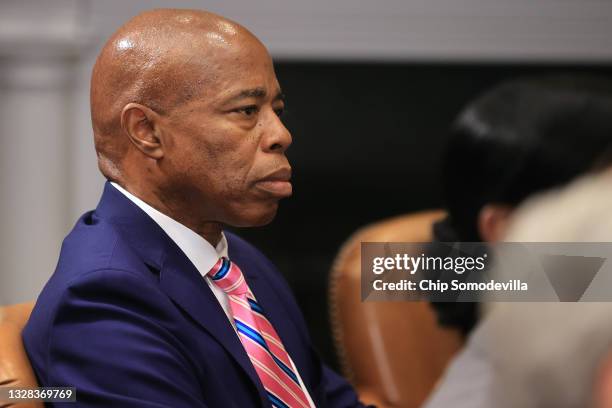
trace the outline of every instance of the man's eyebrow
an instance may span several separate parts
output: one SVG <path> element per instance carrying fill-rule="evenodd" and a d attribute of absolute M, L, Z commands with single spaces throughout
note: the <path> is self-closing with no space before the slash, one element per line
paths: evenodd
<path fill-rule="evenodd" d="M 236 102 L 242 99 L 253 98 L 264 98 L 268 95 L 266 91 L 263 87 L 257 87 L 255 88 L 242 90 L 227 99 L 224 103 L 231 103 Z M 276 94 L 273 100 L 276 101 L 280 100 L 284 102 L 285 96 L 279 88 L 276 93 Z"/>
<path fill-rule="evenodd" d="M 251 98 L 261 98 L 266 97 L 267 93 L 265 89 L 261 87 L 255 88 L 242 90 L 235 94 L 229 97 L 226 101 L 226 103 L 230 103 L 238 101 L 242 99 Z"/>

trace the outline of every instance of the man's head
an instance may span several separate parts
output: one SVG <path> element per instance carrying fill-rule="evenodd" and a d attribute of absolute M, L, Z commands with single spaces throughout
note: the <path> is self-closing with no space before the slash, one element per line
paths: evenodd
<path fill-rule="evenodd" d="M 290 167 L 285 152 L 291 143 L 291 136 L 279 118 L 285 106 L 270 56 L 261 42 L 242 26 L 217 15 L 201 11 L 162 9 L 141 13 L 121 27 L 106 43 L 94 66 L 91 85 L 91 108 L 96 150 L 100 169 L 106 177 L 119 183 L 151 204 L 197 230 L 205 223 L 219 223 L 240 226 L 262 225 L 272 220 L 276 212 L 278 200 L 291 194 Z"/>

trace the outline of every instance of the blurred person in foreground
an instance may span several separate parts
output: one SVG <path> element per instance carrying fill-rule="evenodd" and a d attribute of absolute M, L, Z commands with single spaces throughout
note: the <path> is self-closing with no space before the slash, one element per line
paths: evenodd
<path fill-rule="evenodd" d="M 561 75 L 512 80 L 501 83 L 469 103 L 460 114 L 452 127 L 443 158 L 442 185 L 448 217 L 434 225 L 433 232 L 434 240 L 442 242 L 495 242 L 502 237 L 514 209 L 524 200 L 534 194 L 566 183 L 591 170 L 602 154 L 612 143 L 612 81 L 603 78 L 575 75 Z M 441 325 L 458 329 L 466 336 L 478 321 L 476 303 L 431 302 Z M 440 279 L 457 279 L 453 271 L 440 275 Z"/>
<path fill-rule="evenodd" d="M 492 89 L 469 105 L 459 117 L 449 140 L 445 163 L 444 184 L 449 217 L 434 226 L 434 236 L 437 241 L 458 243 L 480 241 L 493 243 L 503 239 L 517 207 L 532 195 L 569 182 L 581 175 L 593 171 L 601 161 L 602 153 L 612 147 L 612 82 L 607 79 L 567 75 L 509 81 Z M 491 366 L 471 344 L 480 341 L 478 331 L 471 333 L 479 320 L 477 303 L 433 303 L 441 324 L 458 328 L 468 339 L 468 346 L 455 357 L 424 407 L 430 408 L 453 407 L 491 407 L 496 405 L 484 391 L 491 388 Z M 440 279 L 457 279 L 453 271 Z"/>
<path fill-rule="evenodd" d="M 612 408 L 612 302 L 580 302 L 576 303 L 488 303 L 485 308 L 485 318 L 480 343 L 495 368 L 491 393 L 500 408 L 522 407 L 527 408 L 545 407 L 568 408 L 594 407 L 599 408 Z M 612 167 L 597 175 L 585 177 L 561 190 L 550 192 L 526 203 L 517 213 L 509 228 L 506 240 L 514 242 L 612 242 Z M 602 160 L 609 162 L 607 153 Z"/>
<path fill-rule="evenodd" d="M 440 387 L 447 387 L 461 376 L 476 375 L 472 382 L 480 387 L 465 386 L 460 393 L 456 388 L 452 407 L 537 408 L 549 407 L 562 408 L 612 408 L 612 302 L 556 303 L 549 302 L 531 303 L 492 302 L 485 305 L 483 319 L 470 338 L 464 353 L 486 368 L 486 382 L 481 371 L 465 372 L 454 366 Z M 560 190 L 552 191 L 530 200 L 515 213 L 504 240 L 511 242 L 612 242 L 612 168 L 600 174 L 587 176 Z"/>
<path fill-rule="evenodd" d="M 250 227 L 265 225 L 274 219 L 280 199 L 291 196 L 291 168 L 285 154 L 292 141 L 280 118 L 285 104 L 271 59 L 264 45 L 244 27 L 220 16 L 201 11 L 164 9 L 146 12 L 130 20 L 107 41 L 94 66 L 91 84 L 91 111 L 99 169 L 108 180 L 98 207 L 82 216 L 63 243 L 57 269 L 41 293 L 23 335 L 25 347 L 41 386 L 76 386 L 78 407 L 290 407 L 294 408 L 362 406 L 349 384 L 323 365 L 313 348 L 303 318 L 291 293 L 278 271 L 257 249 L 225 230 L 223 226 Z"/>

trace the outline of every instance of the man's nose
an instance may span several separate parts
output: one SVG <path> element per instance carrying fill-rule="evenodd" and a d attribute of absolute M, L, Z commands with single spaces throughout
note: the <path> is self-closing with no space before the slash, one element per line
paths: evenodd
<path fill-rule="evenodd" d="M 283 153 L 288 149 L 292 142 L 292 137 L 290 132 L 285 126 L 278 115 L 274 112 L 272 112 L 269 118 L 264 125 L 265 127 L 264 132 L 263 149 L 267 152 L 274 152 Z"/>

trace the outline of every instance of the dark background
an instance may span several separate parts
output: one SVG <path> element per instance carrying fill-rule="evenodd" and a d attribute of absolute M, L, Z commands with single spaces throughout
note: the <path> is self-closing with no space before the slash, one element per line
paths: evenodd
<path fill-rule="evenodd" d="M 430 64 L 333 63 L 287 62 L 276 62 L 277 75 L 286 97 L 287 110 L 283 120 L 293 136 L 293 144 L 288 153 L 294 172 L 293 179 L 294 195 L 281 203 L 279 213 L 273 223 L 263 228 L 239 230 L 239 234 L 249 240 L 272 259 L 286 277 L 292 287 L 310 328 L 313 340 L 325 360 L 334 368 L 338 367 L 330 334 L 327 289 L 328 275 L 333 259 L 342 243 L 358 228 L 373 221 L 403 213 L 443 206 L 441 188 L 438 180 L 441 154 L 449 125 L 465 104 L 481 92 L 505 79 L 538 74 L 575 73 L 612 74 L 612 67 L 518 65 Z"/>

